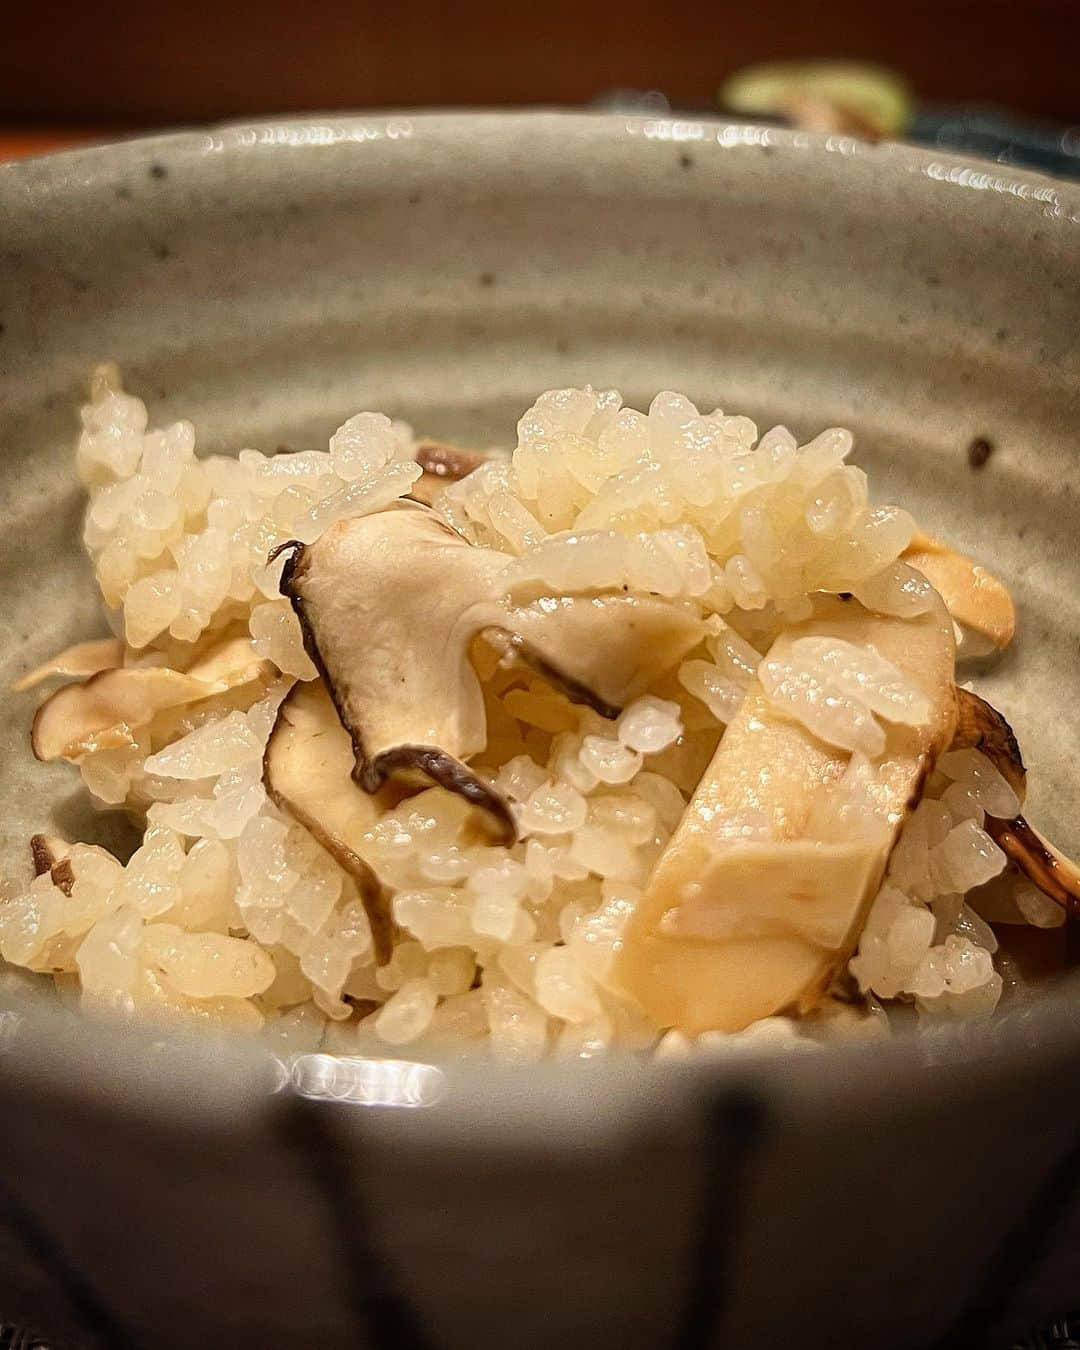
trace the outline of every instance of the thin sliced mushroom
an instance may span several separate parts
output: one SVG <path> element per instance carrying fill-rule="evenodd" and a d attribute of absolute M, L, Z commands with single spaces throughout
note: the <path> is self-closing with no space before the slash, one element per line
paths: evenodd
<path fill-rule="evenodd" d="M 500 626 L 484 630 L 484 636 L 506 655 L 511 655 L 534 670 L 574 703 L 589 706 L 609 720 L 669 671 L 701 640 L 705 630 L 694 609 L 652 596 L 605 594 L 592 596 L 543 597 L 531 603 L 507 608 Z"/>
<path fill-rule="evenodd" d="M 200 701 L 270 676 L 274 667 L 255 654 L 249 639 L 233 639 L 209 651 L 185 673 L 165 667 L 137 667 L 104 669 L 83 682 L 62 686 L 40 706 L 32 724 L 31 743 L 35 756 L 44 762 L 61 758 L 75 760 L 96 750 L 131 747 L 135 742 L 135 733 L 164 710 Z"/>
<path fill-rule="evenodd" d="M 280 582 L 300 620 L 309 654 L 320 670 L 354 748 L 354 780 L 371 793 L 390 775 L 436 782 L 486 810 L 497 837 L 511 842 L 516 832 L 507 804 L 465 762 L 486 745 L 486 721 L 481 684 L 468 658 L 471 640 L 481 632 L 501 646 L 505 656 L 527 660 L 570 698 L 611 717 L 654 678 L 672 667 L 701 639 L 704 628 L 695 610 L 648 596 L 541 597 L 516 607 L 505 596 L 505 572 L 512 559 L 506 552 L 471 545 L 432 510 L 411 502 L 395 508 L 335 524 L 311 546 L 294 543 Z"/>
<path fill-rule="evenodd" d="M 1068 917 L 1075 919 L 1080 918 L 1080 868 L 1033 828 L 1021 814 L 1006 822 L 987 816 L 985 824 L 986 830 L 1006 855 L 1028 878 L 1036 887 L 1064 908 Z"/>
<path fill-rule="evenodd" d="M 971 748 L 979 751 L 987 757 L 1012 788 L 1022 803 L 1026 794 L 1026 770 L 1015 734 L 1003 715 L 985 700 L 971 691 L 958 686 L 956 691 L 957 707 L 957 723 L 951 749 Z"/>
<path fill-rule="evenodd" d="M 921 572 L 942 597 L 950 613 L 962 630 L 960 659 L 977 659 L 1005 650 L 1015 634 L 1016 616 L 1014 603 L 1005 585 L 984 567 L 929 535 L 917 531 L 902 558 L 910 566 Z"/>
<path fill-rule="evenodd" d="M 614 968 L 614 982 L 660 1025 L 696 1034 L 709 1029 L 738 1031 L 757 1019 L 788 1009 L 804 1012 L 815 1004 L 851 954 L 905 815 L 917 804 L 929 769 L 951 738 L 954 723 L 952 623 L 942 604 L 913 621 L 872 615 L 856 602 L 820 597 L 812 620 L 778 637 L 769 655 L 784 659 L 792 641 L 804 636 L 826 636 L 873 648 L 926 694 L 932 713 L 924 726 L 887 725 L 884 752 L 869 762 L 856 798 L 863 813 L 861 828 L 848 828 L 843 818 L 827 824 L 830 810 L 844 800 L 848 755 L 827 745 L 770 703 L 759 680 L 754 680 L 625 928 Z"/>
<path fill-rule="evenodd" d="M 275 677 L 276 669 L 272 662 L 257 653 L 249 636 L 245 634 L 227 639 L 210 648 L 186 669 L 185 674 L 209 684 L 222 684 L 228 689 L 234 689 L 256 681 L 268 681 Z"/>
<path fill-rule="evenodd" d="M 128 747 L 135 743 L 133 732 L 150 722 L 158 712 L 222 692 L 227 686 L 208 684 L 180 672 L 162 668 L 114 669 L 103 671 L 78 684 L 63 686 L 38 709 L 32 725 L 31 745 L 38 760 L 76 759 L 95 750 Z"/>
<path fill-rule="evenodd" d="M 376 823 L 384 805 L 352 782 L 353 755 L 350 738 L 339 721 L 334 705 L 321 681 L 296 684 L 282 704 L 264 752 L 263 779 L 270 800 L 304 827 L 355 882 L 370 924 L 376 964 L 385 965 L 392 955 L 394 929 L 387 892 L 356 848 L 364 833 Z"/>
<path fill-rule="evenodd" d="M 986 816 L 985 829 L 1006 855 L 1040 890 L 1063 907 L 1070 918 L 1080 918 L 1080 867 L 1041 835 L 1021 813 L 1007 820 Z M 1013 789 L 1022 805 L 1026 794 L 1026 772 L 1017 740 L 1004 715 L 971 691 L 957 688 L 958 715 L 957 728 L 952 749 L 973 748 L 985 754 Z"/>
<path fill-rule="evenodd" d="M 101 671 L 119 666 L 124 656 L 124 643 L 119 638 L 105 638 L 74 644 L 46 662 L 36 667 L 10 686 L 14 692 L 23 692 L 53 677 L 89 677 Z"/>

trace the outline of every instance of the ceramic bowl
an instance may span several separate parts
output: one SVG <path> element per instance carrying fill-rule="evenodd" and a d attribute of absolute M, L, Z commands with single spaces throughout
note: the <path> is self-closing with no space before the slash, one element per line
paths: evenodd
<path fill-rule="evenodd" d="M 664 387 L 810 435 L 830 423 L 851 426 L 879 497 L 896 500 L 1007 579 L 1021 612 L 1016 648 L 978 686 L 1008 711 L 1031 761 L 1031 815 L 1076 850 L 1079 663 L 1080 192 L 1045 178 L 920 150 L 721 123 L 557 114 L 405 115 L 225 127 L 65 154 L 0 169 L 0 557 L 4 681 L 101 624 L 78 538 L 81 504 L 70 463 L 77 408 L 90 365 L 112 357 L 157 418 L 193 417 L 205 448 L 316 446 L 352 410 L 377 407 L 445 437 L 504 442 L 537 390 L 590 380 L 638 402 Z M 0 1315 L 25 1318 L 71 1345 L 191 1346 L 638 1347 L 992 1344 L 1028 1319 L 1057 1313 L 1080 1286 L 1080 1003 L 1067 986 L 983 1028 L 782 1060 L 677 1067 L 621 1062 L 528 1070 L 334 1067 L 316 1057 L 286 1086 L 265 1051 L 94 1026 L 7 987 L 0 1031 Z M 8 697 L 0 710 L 2 831 L 6 868 L 21 867 L 29 833 L 96 831 L 67 771 L 36 765 L 28 752 L 32 696 Z M 995 447 L 981 469 L 968 456 L 976 438 Z"/>

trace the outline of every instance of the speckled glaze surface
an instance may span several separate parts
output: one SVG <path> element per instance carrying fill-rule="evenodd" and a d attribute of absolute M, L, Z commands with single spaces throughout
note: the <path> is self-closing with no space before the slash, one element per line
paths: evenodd
<path fill-rule="evenodd" d="M 547 114 L 400 116 L 209 129 L 0 168 L 0 548 L 4 684 L 66 642 L 101 628 L 79 542 L 81 500 L 70 468 L 76 411 L 90 365 L 112 357 L 156 418 L 193 417 L 205 449 L 316 445 L 352 410 L 381 408 L 434 435 L 503 442 L 538 389 L 590 380 L 645 402 L 662 387 L 810 435 L 830 423 L 850 426 L 874 489 L 994 568 L 1016 595 L 1021 623 L 1015 650 L 977 686 L 1009 712 L 1031 765 L 1031 816 L 1078 850 L 1076 755 L 1080 740 L 1080 289 L 1080 192 L 1061 183 L 915 150 L 721 124 Z M 1080 1208 L 1051 1215 L 1043 1203 L 1080 1127 L 1080 1019 L 1067 992 L 983 1035 L 824 1056 L 814 1067 L 660 1072 L 622 1064 L 521 1075 L 461 1071 L 431 1112 L 316 1111 L 268 1089 L 266 1062 L 243 1049 L 196 1044 L 160 1056 L 150 1040 L 32 1015 L 0 1058 L 0 1099 L 9 1172 L 0 1196 L 0 1310 L 65 1330 L 73 1343 L 109 1344 L 118 1327 L 140 1345 L 234 1344 L 477 1346 L 779 1344 L 797 1320 L 799 1345 L 923 1345 L 981 1315 L 985 1331 L 1057 1311 L 1080 1284 Z M 33 763 L 27 741 L 32 695 L 0 707 L 0 835 L 10 861 L 33 830 L 95 831 L 69 773 Z M 1061 1225 L 1039 1258 L 1005 1282 L 994 1263 L 1032 1215 Z M 329 1203 L 318 1157 L 336 1157 L 349 1200 Z M 968 459 L 976 437 L 994 445 L 983 468 Z M 386 1291 L 401 1324 L 372 1319 Z M 125 1236 L 102 1242 L 104 1204 Z"/>

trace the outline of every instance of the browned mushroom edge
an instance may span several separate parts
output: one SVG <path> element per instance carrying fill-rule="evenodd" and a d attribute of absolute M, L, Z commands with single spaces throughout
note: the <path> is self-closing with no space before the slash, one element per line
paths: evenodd
<path fill-rule="evenodd" d="M 1022 814 L 1008 820 L 986 816 L 985 829 L 1010 860 L 1015 863 L 1036 886 L 1065 909 L 1068 918 L 1080 919 L 1080 874 L 1075 864 L 1061 854 L 1035 831 Z"/>
<path fill-rule="evenodd" d="M 47 837 L 41 834 L 34 834 L 30 840 L 30 849 L 35 876 L 50 875 L 53 884 L 67 896 L 71 895 L 75 880 L 73 868 L 69 858 L 57 858 Z"/>
<path fill-rule="evenodd" d="M 1011 726 L 1000 712 L 972 691 L 957 687 L 957 728 L 951 748 L 974 748 L 986 756 L 1023 801 L 1026 790 L 1026 770 L 1019 745 Z"/>
<path fill-rule="evenodd" d="M 1032 883 L 1065 909 L 1067 918 L 1080 919 L 1080 868 L 1040 835 L 1021 813 L 1010 819 L 1003 819 L 987 815 L 984 828 L 1009 859 Z M 951 748 L 974 748 L 984 754 L 1007 781 L 1022 803 L 1026 790 L 1026 771 L 1017 739 L 1005 717 L 985 700 L 967 690 L 957 688 L 958 724 Z"/>
<path fill-rule="evenodd" d="M 500 628 L 484 629 L 484 635 L 495 642 L 507 655 L 511 655 L 528 667 L 565 695 L 570 702 L 588 707 L 607 720 L 618 719 L 622 709 L 606 701 L 582 682 L 566 674 L 544 657 L 532 644 L 511 630 Z"/>
<path fill-rule="evenodd" d="M 42 727 L 45 719 L 53 715 L 60 700 L 69 698 L 75 689 L 85 690 L 96 685 L 115 672 L 112 668 L 95 673 L 83 680 L 72 681 L 61 686 L 48 696 L 37 709 L 31 722 L 30 739 L 31 748 L 35 758 L 41 762 L 49 762 L 50 756 L 43 752 L 42 743 Z"/>
<path fill-rule="evenodd" d="M 269 553 L 267 563 L 271 563 L 286 550 L 291 549 L 292 553 L 283 566 L 279 586 L 282 596 L 288 599 L 300 625 L 305 651 L 315 666 L 334 705 L 342 725 L 351 738 L 357 768 L 353 776 L 360 783 L 363 769 L 369 762 L 362 740 L 357 732 L 350 724 L 338 697 L 334 682 L 330 679 L 310 625 L 302 598 L 293 588 L 293 582 L 301 577 L 306 553 L 306 545 L 294 539 L 278 545 Z M 367 792 L 376 789 L 364 786 Z"/>
<path fill-rule="evenodd" d="M 392 957 L 394 928 L 387 891 L 369 864 L 342 840 L 324 829 L 316 819 L 290 799 L 276 790 L 267 763 L 274 734 L 283 715 L 283 701 L 263 755 L 263 781 L 267 794 L 277 807 L 302 825 L 356 883 L 359 895 L 369 922 L 376 964 L 380 966 L 387 964 Z"/>
<path fill-rule="evenodd" d="M 374 793 L 387 778 L 397 774 L 416 773 L 451 792 L 458 794 L 473 806 L 479 808 L 490 823 L 493 842 L 509 847 L 517 840 L 516 824 L 507 802 L 500 794 L 470 771 L 461 761 L 435 747 L 420 745 L 399 745 L 381 753 L 372 760 L 365 761 L 356 780 L 365 791 Z"/>
<path fill-rule="evenodd" d="M 421 774 L 436 784 L 459 795 L 486 814 L 491 823 L 490 833 L 497 842 L 510 846 L 517 840 L 517 830 L 509 805 L 503 797 L 469 770 L 463 763 L 436 747 L 417 745 L 396 746 L 373 757 L 369 756 L 360 733 L 350 722 L 320 653 L 302 598 L 293 586 L 302 574 L 307 546 L 296 539 L 275 546 L 268 558 L 269 563 L 287 549 L 293 549 L 282 570 L 279 590 L 289 600 L 300 624 L 305 649 L 319 673 L 336 709 L 340 722 L 350 736 L 355 762 L 352 777 L 365 792 L 374 793 L 393 774 Z"/>

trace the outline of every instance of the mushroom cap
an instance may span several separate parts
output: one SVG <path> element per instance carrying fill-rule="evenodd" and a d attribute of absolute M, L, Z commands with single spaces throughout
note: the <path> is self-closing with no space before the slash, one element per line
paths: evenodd
<path fill-rule="evenodd" d="M 483 463 L 489 457 L 482 453 L 445 442 L 428 439 L 416 445 L 415 459 L 423 471 L 423 477 L 413 486 L 411 496 L 430 506 L 447 484 L 462 479 Z"/>

